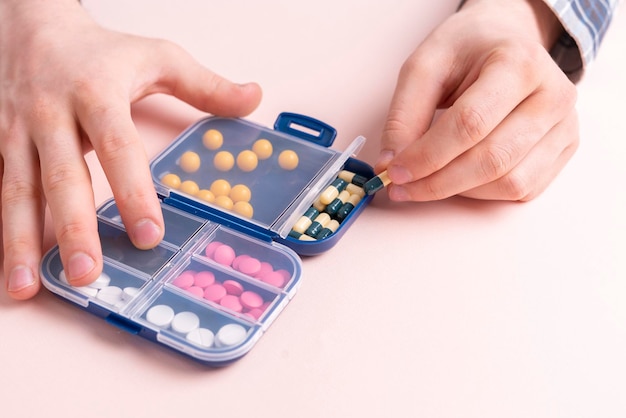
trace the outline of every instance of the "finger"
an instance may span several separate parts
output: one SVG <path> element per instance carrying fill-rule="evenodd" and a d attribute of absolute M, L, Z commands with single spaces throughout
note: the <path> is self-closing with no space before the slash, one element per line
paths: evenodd
<path fill-rule="evenodd" d="M 2 171 L 2 222 L 4 257 L 4 268 L 7 293 L 15 299 L 22 300 L 33 297 L 38 291 L 40 287 L 38 268 L 42 250 L 42 237 L 44 213 L 43 196 L 39 180 L 40 174 L 35 150 L 30 145 L 23 145 L 29 143 L 28 138 L 13 136 L 6 139 L 6 145 L 12 152 L 5 152 L 1 167 Z"/>
<path fill-rule="evenodd" d="M 377 173 L 386 169 L 389 162 L 407 146 L 420 138 L 430 126 L 439 102 L 444 94 L 444 75 L 440 69 L 449 67 L 443 62 L 444 58 L 430 53 L 428 48 L 423 47 L 415 52 L 403 65 L 400 71 L 382 134 L 380 154 L 374 168 Z M 430 59 L 423 59 L 426 55 Z"/>
<path fill-rule="evenodd" d="M 481 142 L 452 161 L 440 170 L 420 180 L 390 188 L 389 192 L 391 200 L 407 200 L 422 201 L 443 199 L 491 182 L 505 175 L 521 162 L 536 144 L 573 109 L 576 97 L 575 87 L 568 81 L 549 79 L 545 85 L 525 100 L 510 114 Z M 568 137 L 563 140 L 569 141 Z"/>
<path fill-rule="evenodd" d="M 533 199 L 543 192 L 547 187 L 557 176 L 573 155 L 578 147 L 579 141 L 578 119 L 576 113 L 572 112 L 568 117 L 558 124 L 533 148 L 525 159 L 507 174 L 492 182 L 464 192 L 460 195 L 467 197 L 489 200 L 501 200 L 528 201 Z"/>
<path fill-rule="evenodd" d="M 487 61 L 477 79 L 433 124 L 420 140 L 412 143 L 399 154 L 389 165 L 388 172 L 391 181 L 396 184 L 408 183 L 425 177 L 439 170 L 457 157 L 483 140 L 514 109 L 539 86 L 539 78 L 535 69 L 522 65 L 518 61 L 525 62 L 533 60 L 518 59 L 506 53 L 492 53 L 492 59 Z"/>
<path fill-rule="evenodd" d="M 130 115 L 130 109 L 128 98 L 118 97 L 109 94 L 98 97 L 98 105 L 83 101 L 77 104 L 78 116 L 85 131 L 92 143 L 113 192 L 114 197 L 130 239 L 138 249 L 150 249 L 157 245 L 164 237 L 164 223 L 160 206 L 149 169 L 148 159 Z"/>
<path fill-rule="evenodd" d="M 232 117 L 244 116 L 252 112 L 259 104 L 262 96 L 261 89 L 256 83 L 236 84 L 218 75 L 199 64 L 191 55 L 177 45 L 167 41 L 155 40 L 156 46 L 152 45 L 150 58 L 144 62 L 146 73 L 150 72 L 155 68 L 161 68 L 153 87 L 160 92 L 172 95 L 186 102 L 199 109 L 216 115 Z"/>
<path fill-rule="evenodd" d="M 50 211 L 62 261 L 68 282 L 77 286 L 86 285 L 96 279 L 102 269 L 102 255 L 97 226 L 94 198 L 89 171 L 84 159 L 74 120 L 66 114 L 44 111 L 37 124 L 33 124 L 33 138 L 38 150 L 41 168 L 41 180 Z M 48 109 L 55 109 L 50 105 Z"/>

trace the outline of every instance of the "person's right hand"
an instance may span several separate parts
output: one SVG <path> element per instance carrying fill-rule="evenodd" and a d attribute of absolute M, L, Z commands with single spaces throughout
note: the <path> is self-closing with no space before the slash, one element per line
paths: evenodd
<path fill-rule="evenodd" d="M 130 104 L 152 93 L 170 94 L 206 112 L 224 116 L 244 116 L 256 108 L 261 98 L 261 90 L 257 84 L 236 85 L 203 67 L 178 46 L 166 41 L 139 37 L 106 30 L 95 23 L 75 0 L 1 0 L 0 5 L 0 182 L 4 268 L 7 290 L 14 299 L 26 299 L 35 295 L 40 286 L 39 265 L 42 254 L 42 235 L 46 204 L 50 210 L 66 276 L 72 285 L 85 285 L 96 279 L 102 270 L 102 253 L 98 235 L 93 192 L 84 154 L 93 148 L 105 172 L 131 240 L 138 248 L 147 249 L 158 245 L 164 234 L 163 219 L 149 169 L 147 157 L 131 117 Z"/>

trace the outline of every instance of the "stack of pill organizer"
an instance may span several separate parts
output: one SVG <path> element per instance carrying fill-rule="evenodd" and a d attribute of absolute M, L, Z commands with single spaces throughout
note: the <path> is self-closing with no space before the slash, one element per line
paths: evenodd
<path fill-rule="evenodd" d="M 207 365 L 221 366 L 240 358 L 250 350 L 295 294 L 301 278 L 302 264 L 299 255 L 317 255 L 332 248 L 372 198 L 362 192 L 363 181 L 374 176 L 370 166 L 352 157 L 362 146 L 364 138 L 358 137 L 341 153 L 331 149 L 336 133 L 333 128 L 317 120 L 296 114 L 282 113 L 271 130 L 242 119 L 210 117 L 200 120 L 185 131 L 151 163 L 153 179 L 159 195 L 166 226 L 165 238 L 159 246 L 147 251 L 135 249 L 127 236 L 115 201 L 109 200 L 98 209 L 99 232 L 104 256 L 104 272 L 93 284 L 83 287 L 72 287 L 66 282 L 57 246 L 43 258 L 41 270 L 44 284 L 52 292 L 119 327 L 187 355 Z"/>

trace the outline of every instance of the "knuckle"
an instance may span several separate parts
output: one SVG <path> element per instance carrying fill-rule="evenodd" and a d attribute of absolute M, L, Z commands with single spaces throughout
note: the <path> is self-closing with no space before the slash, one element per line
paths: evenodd
<path fill-rule="evenodd" d="M 12 260 L 19 259 L 21 255 L 27 254 L 31 254 L 34 252 L 34 248 L 33 248 L 36 244 L 30 241 L 27 236 L 19 235 L 14 235 L 4 234 L 3 239 L 3 246 L 5 258 L 7 260 Z"/>
<path fill-rule="evenodd" d="M 113 164 L 131 154 L 129 152 L 133 145 L 133 139 L 126 135 L 120 134 L 116 132 L 106 132 L 99 138 L 97 146 L 98 150 L 98 157 L 102 165 L 105 166 Z"/>
<path fill-rule="evenodd" d="M 407 115 L 405 111 L 399 108 L 394 108 L 389 111 L 383 130 L 384 148 L 397 149 L 403 146 L 406 141 L 405 137 L 409 131 L 409 128 L 405 121 L 407 120 Z M 417 137 L 423 135 L 423 133 L 417 133 Z"/>
<path fill-rule="evenodd" d="M 513 159 L 511 151 L 507 147 L 496 145 L 490 145 L 480 152 L 478 159 L 478 164 L 479 174 L 484 181 L 490 181 L 499 177 L 506 173 L 507 169 L 511 166 Z"/>
<path fill-rule="evenodd" d="M 121 212 L 126 215 L 130 214 L 149 213 L 154 206 L 157 199 L 156 191 L 150 188 L 145 188 L 141 187 L 136 189 L 123 189 L 125 190 L 118 189 L 114 190 L 115 199 Z"/>
<path fill-rule="evenodd" d="M 70 162 L 59 161 L 59 162 L 53 164 L 43 178 L 44 186 L 48 193 L 53 194 L 61 192 L 72 186 L 77 180 L 79 176 L 74 165 Z"/>
<path fill-rule="evenodd" d="M 434 181 L 426 178 L 423 182 L 424 189 L 427 195 L 430 200 L 441 200 L 451 196 L 449 194 L 445 193 L 444 189 Z"/>
<path fill-rule="evenodd" d="M 499 180 L 501 190 L 504 196 L 507 200 L 520 201 L 528 200 L 528 196 L 532 196 L 533 190 L 529 178 L 513 170 Z"/>
<path fill-rule="evenodd" d="M 5 207 L 10 207 L 14 205 L 20 205 L 26 201 L 30 202 L 34 201 L 38 201 L 42 198 L 43 194 L 40 186 L 27 180 L 14 177 L 7 177 L 4 178 L 2 189 L 2 205 Z"/>
<path fill-rule="evenodd" d="M 88 225 L 84 223 L 77 220 L 71 220 L 56 225 L 56 235 L 59 243 L 67 244 L 68 242 L 72 242 L 77 241 L 77 237 L 84 237 L 88 235 L 91 230 Z"/>
<path fill-rule="evenodd" d="M 464 105 L 454 113 L 455 117 L 454 122 L 455 129 L 461 141 L 472 146 L 479 142 L 483 138 L 487 135 L 488 130 L 486 121 L 481 111 L 477 107 L 470 105 Z"/>

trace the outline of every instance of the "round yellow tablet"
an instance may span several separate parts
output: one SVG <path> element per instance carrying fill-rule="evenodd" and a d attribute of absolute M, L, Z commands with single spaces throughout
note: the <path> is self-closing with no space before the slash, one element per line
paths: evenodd
<path fill-rule="evenodd" d="M 257 167 L 258 163 L 258 157 L 253 151 L 249 150 L 244 150 L 239 153 L 237 157 L 237 165 L 242 171 L 247 172 L 253 171 Z"/>
<path fill-rule="evenodd" d="M 181 180 L 179 176 L 175 174 L 171 173 L 168 173 L 161 178 L 162 183 L 166 186 L 173 189 L 178 189 L 181 185 Z"/>
<path fill-rule="evenodd" d="M 200 199 L 210 203 L 214 202 L 216 197 L 215 196 L 210 190 L 205 189 L 201 189 L 196 195 Z"/>
<path fill-rule="evenodd" d="M 298 166 L 299 160 L 298 155 L 292 150 L 284 150 L 279 154 L 278 161 L 280 167 L 286 170 L 294 170 Z"/>
<path fill-rule="evenodd" d="M 221 132 L 215 129 L 208 129 L 204 134 L 202 140 L 205 147 L 210 150 L 217 150 L 222 146 L 223 142 L 223 136 Z"/>
<path fill-rule="evenodd" d="M 235 202 L 244 201 L 249 202 L 251 198 L 251 191 L 246 185 L 242 184 L 237 184 L 230 189 L 229 197 Z"/>
<path fill-rule="evenodd" d="M 181 183 L 180 190 L 188 194 L 195 195 L 199 190 L 199 186 L 194 181 L 190 180 L 186 180 Z"/>
<path fill-rule="evenodd" d="M 264 160 L 268 158 L 272 155 L 273 151 L 273 147 L 270 141 L 266 139 L 259 139 L 253 143 L 252 150 L 257 156 L 259 160 Z"/>
<path fill-rule="evenodd" d="M 233 211 L 247 218 L 252 218 L 253 214 L 253 209 L 252 205 L 248 202 L 244 201 L 239 201 L 234 203 L 233 207 Z"/>
<path fill-rule="evenodd" d="M 229 171 L 234 165 L 235 161 L 233 156 L 230 152 L 226 151 L 219 151 L 215 156 L 213 161 L 216 169 L 220 171 Z"/>
<path fill-rule="evenodd" d="M 214 203 L 219 206 L 225 209 L 229 210 L 233 209 L 234 204 L 233 203 L 233 202 L 229 197 L 224 195 L 219 195 L 221 196 L 216 196 L 215 201 Z"/>
<path fill-rule="evenodd" d="M 179 164 L 182 170 L 188 173 L 192 173 L 197 171 L 200 168 L 201 162 L 200 156 L 196 153 L 192 151 L 188 151 L 183 153 L 179 161 Z"/>
<path fill-rule="evenodd" d="M 229 182 L 227 180 L 221 179 L 217 179 L 212 183 L 210 187 L 210 191 L 213 193 L 216 198 L 219 196 L 228 196 L 231 190 L 231 186 Z"/>

